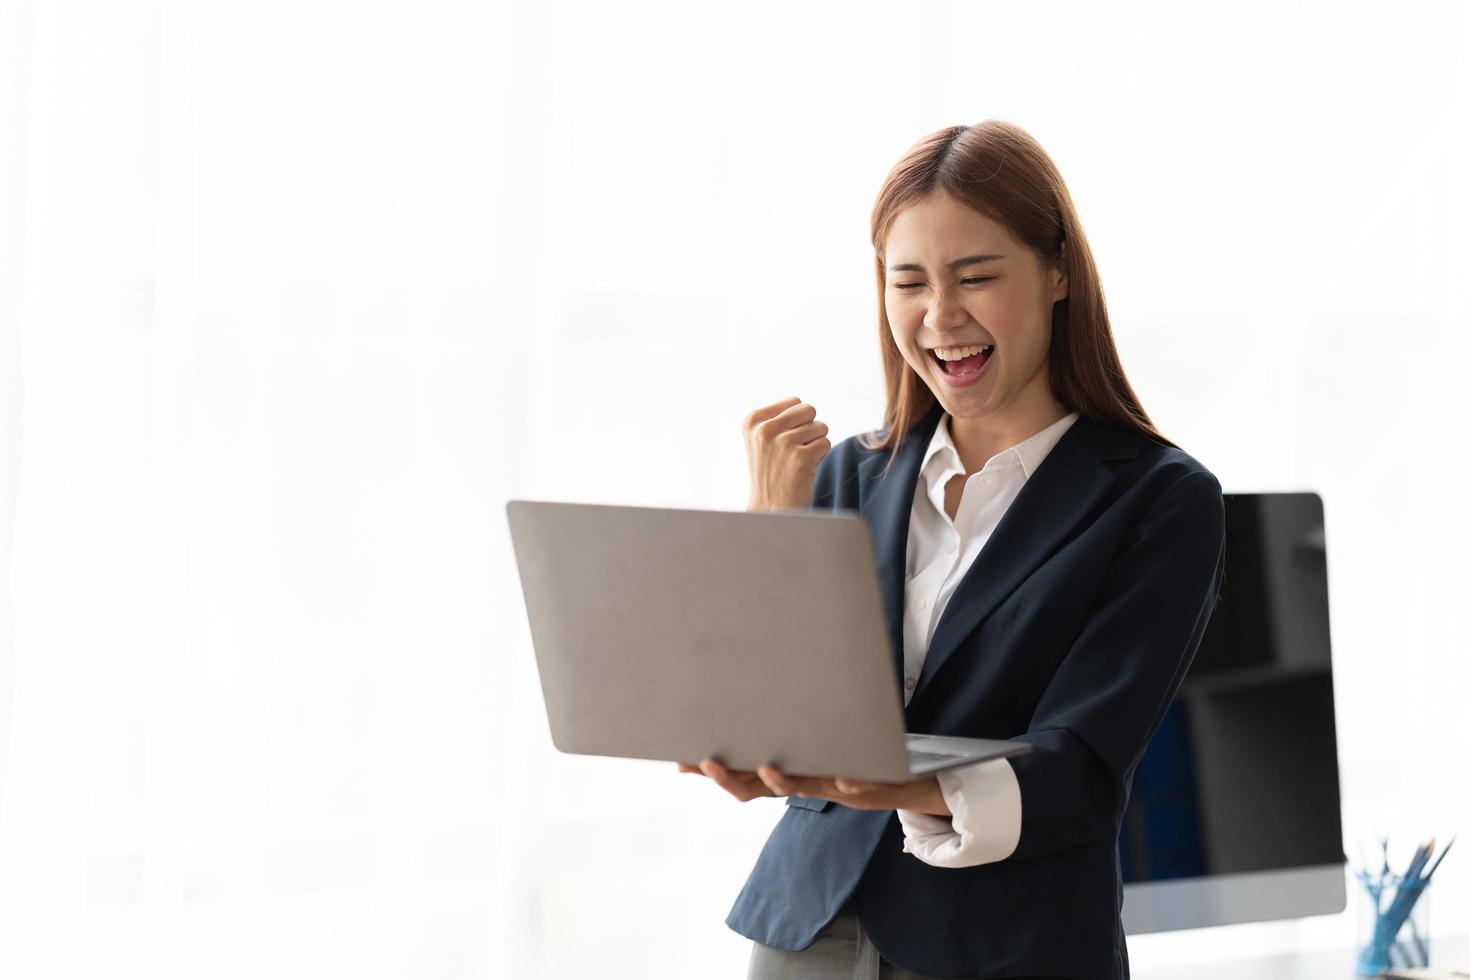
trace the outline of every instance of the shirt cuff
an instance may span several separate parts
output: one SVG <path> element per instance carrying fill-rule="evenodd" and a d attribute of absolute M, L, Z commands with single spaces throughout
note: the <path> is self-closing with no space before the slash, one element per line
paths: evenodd
<path fill-rule="evenodd" d="M 1003 860 L 1015 851 L 1021 831 L 1021 806 L 1019 785 L 1009 761 L 1004 758 L 936 773 L 942 795 L 952 814 L 951 818 L 902 809 L 896 811 L 905 834 L 904 851 L 931 865 L 950 868 L 968 867 Z"/>

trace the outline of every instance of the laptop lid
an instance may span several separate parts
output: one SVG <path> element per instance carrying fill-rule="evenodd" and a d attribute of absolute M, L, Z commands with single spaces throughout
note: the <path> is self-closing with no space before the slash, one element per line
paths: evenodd
<path fill-rule="evenodd" d="M 752 770 L 768 762 L 789 773 L 900 781 L 908 777 L 901 697 L 888 643 L 870 537 L 863 519 L 854 512 L 784 511 L 758 513 L 510 500 L 506 509 L 554 745 L 565 752 L 697 763 L 704 756 L 714 756 L 731 768 Z"/>

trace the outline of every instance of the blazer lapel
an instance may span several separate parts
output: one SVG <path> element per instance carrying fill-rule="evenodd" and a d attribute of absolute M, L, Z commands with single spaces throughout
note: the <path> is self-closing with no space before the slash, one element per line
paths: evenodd
<path fill-rule="evenodd" d="M 948 601 L 933 636 L 910 705 L 965 638 L 1069 536 L 1084 517 L 1092 512 L 1115 479 L 1113 470 L 1102 460 L 1132 457 L 1139 451 L 1135 437 L 1079 417 L 1056 443 L 1033 475 L 1027 480 Z M 904 537 L 897 550 L 899 600 L 901 604 L 906 550 L 907 513 L 904 515 Z M 911 471 L 906 501 L 911 504 L 916 465 Z M 902 605 L 895 606 L 900 623 L 902 619 Z"/>
<path fill-rule="evenodd" d="M 874 454 L 859 464 L 859 511 L 869 525 L 897 682 L 901 686 L 903 677 L 903 605 L 905 588 L 907 539 L 913 501 L 923 455 L 943 413 L 942 405 L 936 401 L 926 414 L 911 426 L 899 455 L 888 475 L 879 479 L 886 457 L 883 453 Z"/>

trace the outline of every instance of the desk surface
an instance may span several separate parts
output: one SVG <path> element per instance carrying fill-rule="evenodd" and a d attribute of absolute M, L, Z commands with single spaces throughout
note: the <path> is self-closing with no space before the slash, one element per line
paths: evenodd
<path fill-rule="evenodd" d="M 1257 980 L 1365 980 L 1355 975 L 1356 951 L 1348 949 L 1228 961 L 1209 965 L 1191 965 L 1168 968 L 1138 969 L 1131 971 L 1132 980 Z M 1470 970 L 1470 936 L 1431 937 L 1430 946 L 1430 960 L 1432 968 Z"/>

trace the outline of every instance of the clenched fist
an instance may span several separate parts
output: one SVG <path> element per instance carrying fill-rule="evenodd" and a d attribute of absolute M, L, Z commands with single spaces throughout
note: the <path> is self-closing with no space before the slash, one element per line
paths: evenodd
<path fill-rule="evenodd" d="M 803 509 L 810 505 L 818 464 L 831 448 L 827 424 L 815 421 L 816 409 L 794 397 L 755 410 L 745 418 L 743 428 L 751 479 L 750 499 L 746 510 Z"/>

